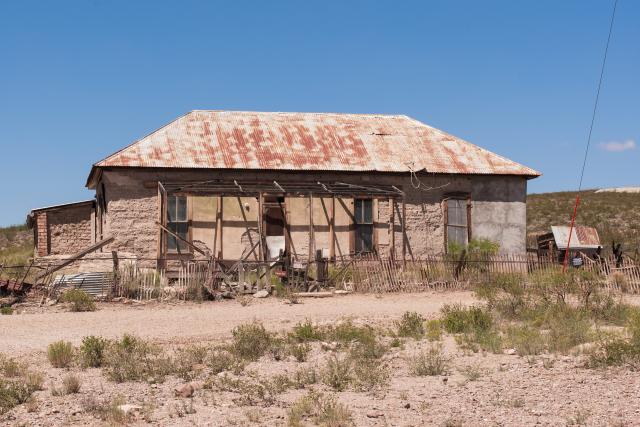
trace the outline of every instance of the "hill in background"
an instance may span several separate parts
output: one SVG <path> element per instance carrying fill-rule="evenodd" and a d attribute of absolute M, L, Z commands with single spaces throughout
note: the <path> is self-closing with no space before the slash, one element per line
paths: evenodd
<path fill-rule="evenodd" d="M 612 240 L 623 243 L 625 252 L 630 255 L 640 250 L 640 193 L 608 192 L 597 192 L 593 190 L 586 190 L 581 193 L 581 200 L 575 224 L 594 227 L 598 230 L 600 238 L 605 250 L 609 252 Z M 569 225 L 573 211 L 576 196 L 576 192 L 556 192 L 552 193 L 531 194 L 527 196 L 527 224 L 528 246 L 534 245 L 534 236 L 541 233 L 549 233 L 551 225 Z"/>
<path fill-rule="evenodd" d="M 7 265 L 25 265 L 29 258 L 33 257 L 33 232 L 27 228 L 25 224 L 6 227 L 0 227 L 0 264 Z"/>

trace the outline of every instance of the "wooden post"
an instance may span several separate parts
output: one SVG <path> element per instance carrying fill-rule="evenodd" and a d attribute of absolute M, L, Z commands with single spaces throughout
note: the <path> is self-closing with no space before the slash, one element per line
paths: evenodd
<path fill-rule="evenodd" d="M 120 282 L 119 277 L 119 262 L 118 255 L 116 250 L 112 250 L 113 268 L 113 291 L 118 291 L 119 289 Z"/>
<path fill-rule="evenodd" d="M 258 219 L 257 221 L 258 225 L 259 243 L 259 261 L 265 261 L 265 251 L 263 246 L 264 242 L 263 229 L 264 211 L 263 213 L 264 205 L 263 194 L 261 191 L 258 196 Z"/>
<path fill-rule="evenodd" d="M 402 219 L 402 253 L 403 265 L 406 266 L 406 248 L 407 244 L 406 227 L 406 201 L 404 196 L 403 195 L 402 202 L 402 216 L 401 221 Z"/>
<path fill-rule="evenodd" d="M 313 194 L 309 192 L 309 231 L 308 254 L 308 263 L 311 263 L 313 258 L 314 236 L 313 213 Z"/>
<path fill-rule="evenodd" d="M 158 181 L 158 222 L 162 224 L 162 225 L 166 225 L 167 203 L 167 195 L 166 191 L 164 187 L 160 181 Z M 157 268 L 160 269 L 164 266 L 165 251 L 164 236 L 165 236 L 163 230 L 159 228 L 158 230 L 157 245 Z"/>
<path fill-rule="evenodd" d="M 217 199 L 216 214 L 216 226 L 214 238 L 213 256 L 219 258 L 217 259 L 222 259 L 223 255 L 223 197 L 218 195 Z"/>
<path fill-rule="evenodd" d="M 329 224 L 329 257 L 332 262 L 335 261 L 335 194 L 331 199 L 330 213 Z"/>
<path fill-rule="evenodd" d="M 395 198 L 389 198 L 389 207 L 390 211 L 389 220 L 389 232 L 390 250 L 389 255 L 392 262 L 395 258 Z"/>

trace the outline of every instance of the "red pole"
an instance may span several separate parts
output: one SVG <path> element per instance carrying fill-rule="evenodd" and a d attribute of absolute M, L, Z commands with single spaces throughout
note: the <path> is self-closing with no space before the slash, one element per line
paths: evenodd
<path fill-rule="evenodd" d="M 579 192 L 576 197 L 576 199 L 573 213 L 570 226 L 568 240 L 564 258 L 563 263 L 563 274 L 566 270 L 569 255 L 569 251 L 570 247 L 572 232 L 574 228 L 575 218 L 576 218 L 578 206 L 580 202 L 580 197 Z"/>

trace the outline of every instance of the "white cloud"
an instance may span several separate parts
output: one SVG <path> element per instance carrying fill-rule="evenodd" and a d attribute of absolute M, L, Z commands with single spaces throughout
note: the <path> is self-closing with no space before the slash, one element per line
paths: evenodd
<path fill-rule="evenodd" d="M 631 139 L 624 141 L 612 141 L 599 144 L 600 147 L 606 151 L 613 152 L 619 152 L 636 149 L 636 142 Z"/>

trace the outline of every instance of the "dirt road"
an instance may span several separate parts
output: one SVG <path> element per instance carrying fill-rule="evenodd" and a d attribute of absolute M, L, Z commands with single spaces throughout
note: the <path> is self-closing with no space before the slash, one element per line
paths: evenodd
<path fill-rule="evenodd" d="M 129 333 L 161 342 L 179 342 L 196 339 L 209 340 L 229 337 L 230 331 L 239 324 L 258 319 L 269 329 L 278 330 L 290 327 L 297 322 L 308 318 L 316 322 L 323 322 L 349 316 L 374 323 L 398 318 L 406 311 L 416 311 L 426 316 L 435 315 L 444 303 L 471 303 L 475 300 L 470 292 L 454 292 L 448 291 L 407 294 L 397 294 L 378 297 L 371 295 L 347 295 L 321 299 L 305 300 L 301 298 L 300 304 L 286 304 L 277 298 L 251 299 L 251 305 L 243 306 L 237 301 L 173 304 L 148 304 L 139 306 L 111 303 L 99 304 L 99 311 L 86 313 L 54 312 L 27 313 L 9 316 L 0 316 L 0 352 L 11 355 L 25 354 L 46 349 L 49 343 L 59 340 L 66 340 L 78 345 L 84 336 L 93 335 L 114 338 Z"/>

